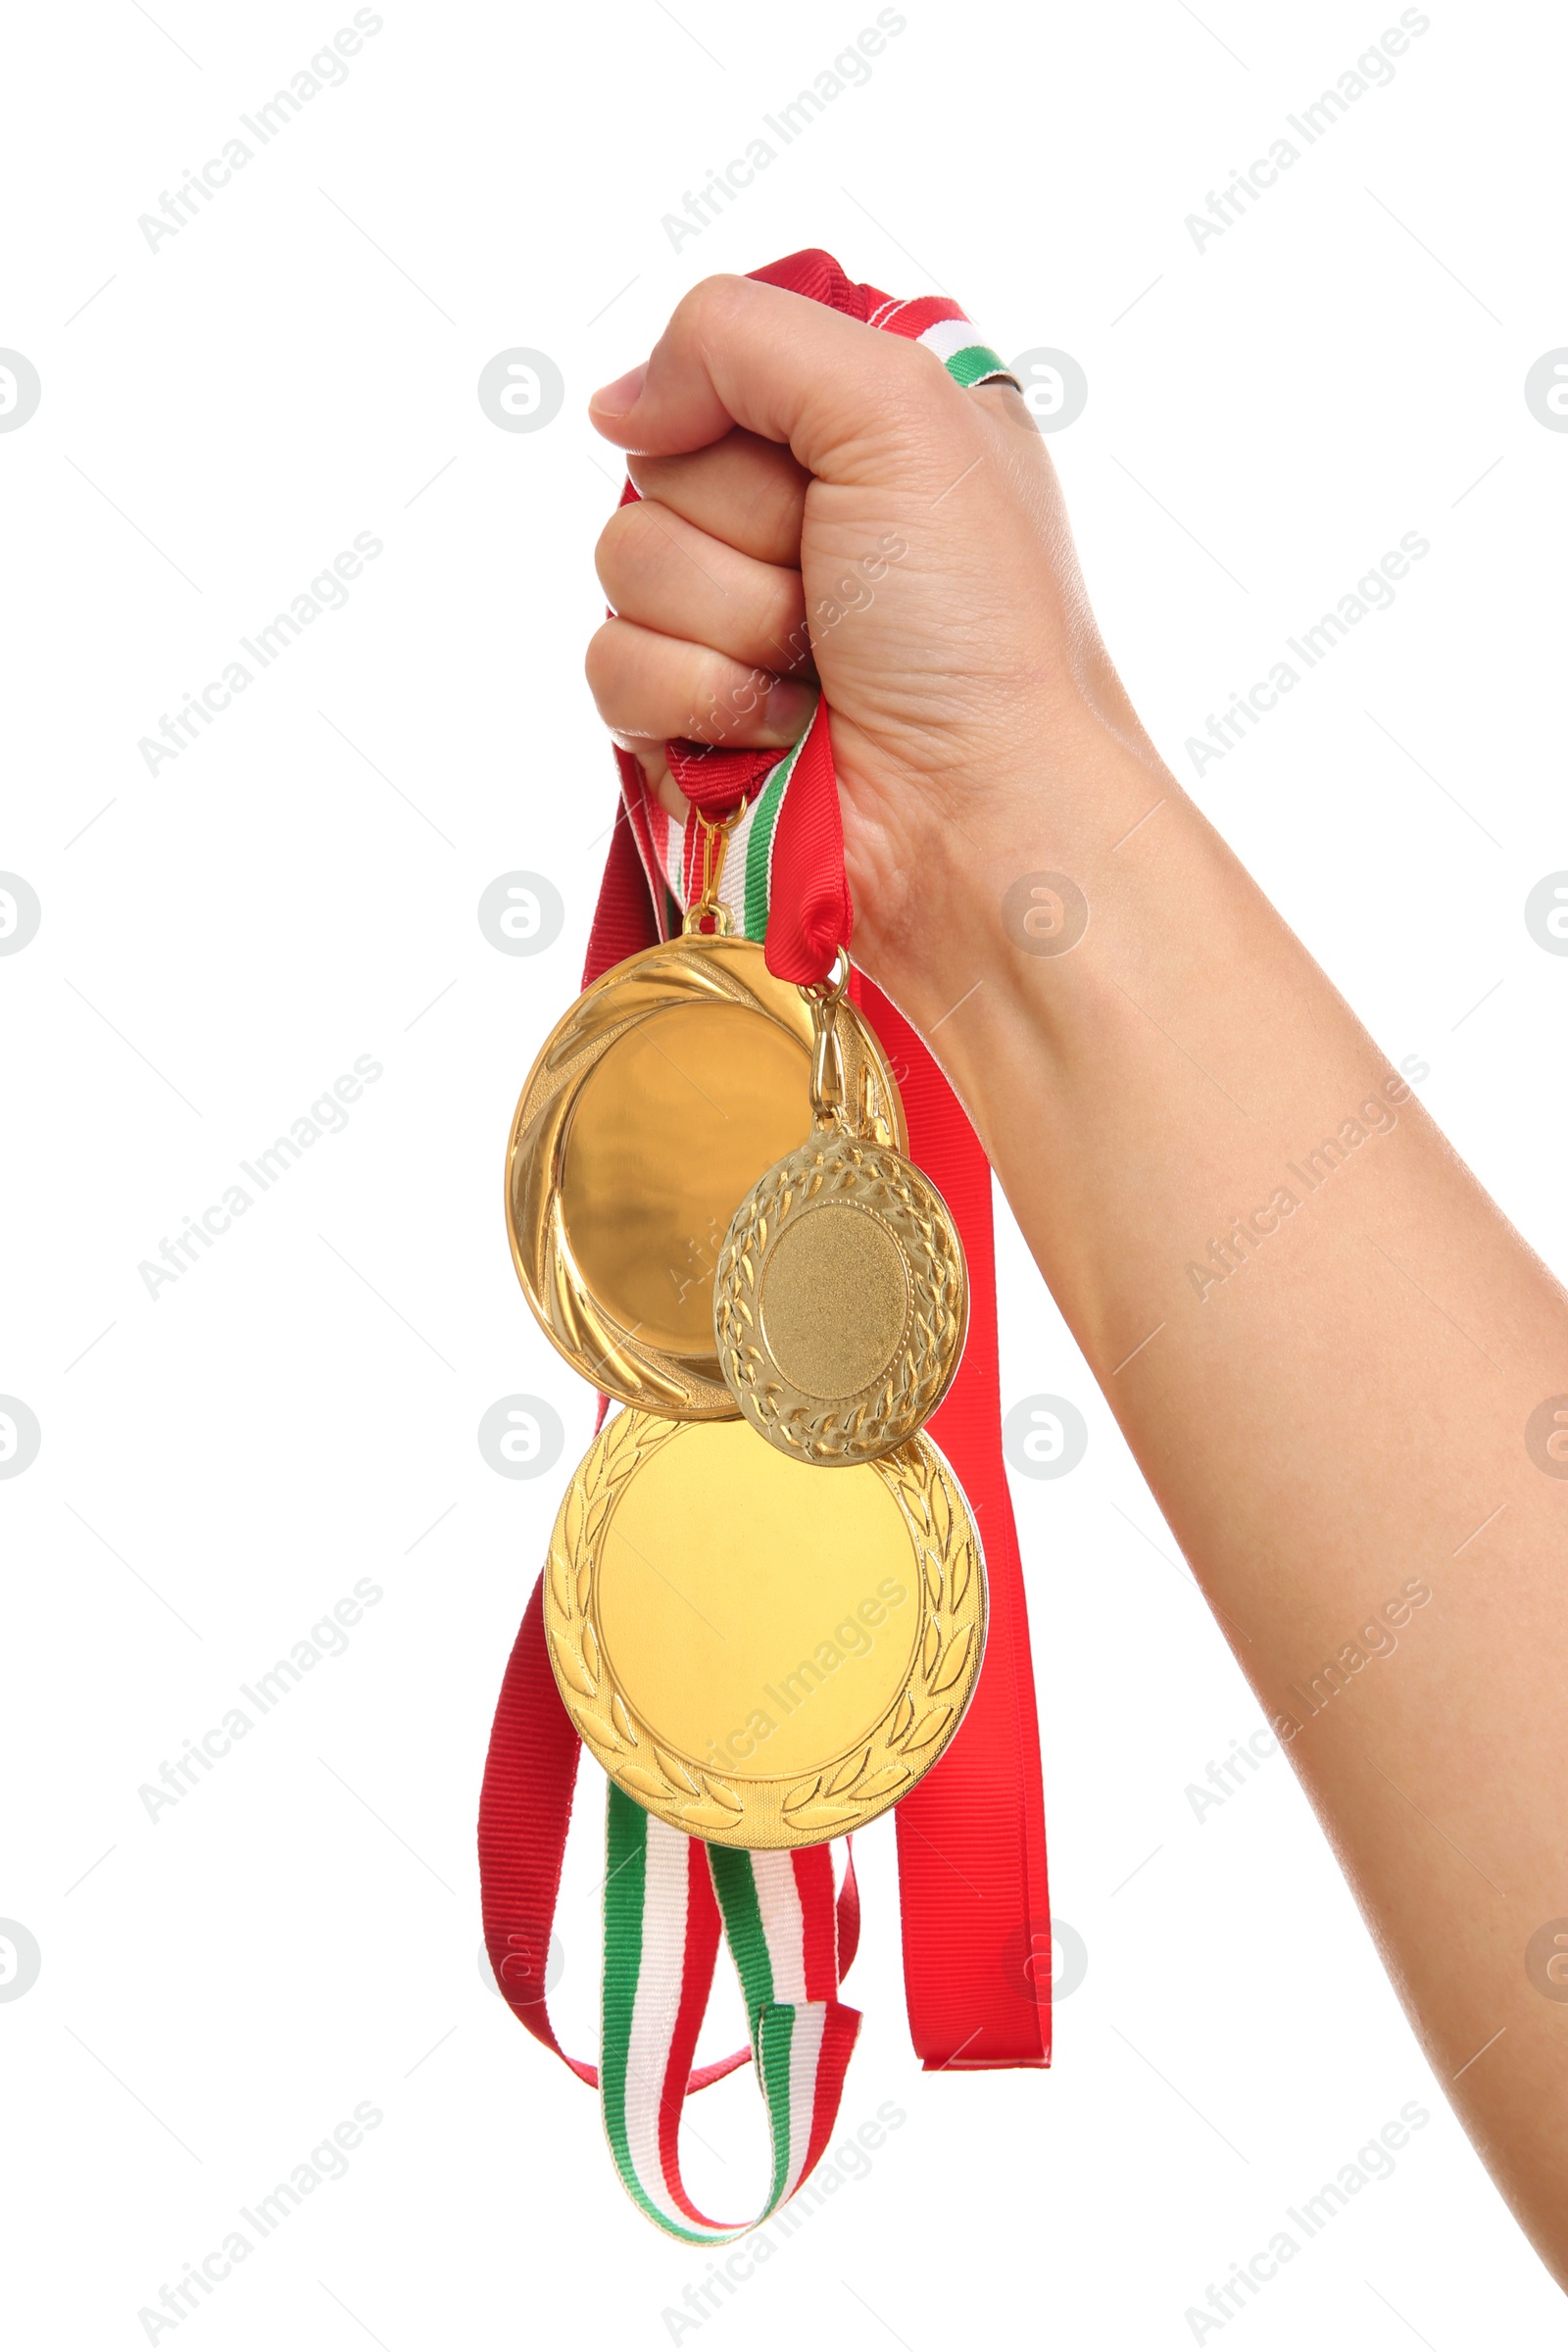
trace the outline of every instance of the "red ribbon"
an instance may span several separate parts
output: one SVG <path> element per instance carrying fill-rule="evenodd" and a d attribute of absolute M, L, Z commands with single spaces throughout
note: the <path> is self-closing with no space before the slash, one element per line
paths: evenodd
<path fill-rule="evenodd" d="M 769 970 L 779 979 L 801 985 L 824 981 L 853 932 L 853 906 L 844 870 L 842 818 L 826 706 L 820 698 L 787 783 L 772 839 L 771 889 L 764 954 Z M 745 800 L 754 802 L 786 751 L 725 751 L 676 740 L 665 747 L 669 771 L 685 797 L 710 820 L 729 816 Z"/>
<path fill-rule="evenodd" d="M 961 1107 L 922 1041 L 888 999 L 858 973 L 852 993 L 878 1036 L 899 1079 L 908 1129 L 910 1156 L 936 1184 L 959 1228 L 969 1270 L 969 1324 L 960 1370 L 928 1429 L 959 1478 L 979 1528 L 988 1572 L 989 1620 L 986 1655 L 970 1705 L 943 1757 L 896 1808 L 906 2002 L 912 2040 L 927 2069 L 1049 2065 L 1051 2052 L 1050 1913 L 1038 1722 L 1022 1569 L 1001 1444 L 992 1180 L 989 1162 Z"/>
<path fill-rule="evenodd" d="M 591 2087 L 598 2085 L 598 2069 L 563 2049 L 550 2020 L 546 1988 L 548 1960 L 581 1744 L 555 1684 L 543 1623 L 543 1575 L 535 1583 L 505 1676 L 490 1740 L 480 1799 L 478 1845 L 484 1933 L 490 1964 L 507 2001 L 520 2022 Z M 700 2020 L 707 2005 L 720 1933 L 719 1913 L 707 1879 L 695 1882 L 708 1888 L 706 1903 L 688 1923 L 688 1990 Z M 858 1948 L 861 1917 L 852 1855 L 837 1897 L 838 1979 L 847 1975 Z M 703 2089 L 750 2061 L 748 2046 L 692 2071 L 686 2093 Z"/>

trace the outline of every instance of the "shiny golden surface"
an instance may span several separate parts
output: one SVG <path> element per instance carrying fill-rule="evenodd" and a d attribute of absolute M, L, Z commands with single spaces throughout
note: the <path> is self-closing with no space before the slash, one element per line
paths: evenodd
<path fill-rule="evenodd" d="M 956 1481 L 927 1438 L 829 1481 L 762 1443 L 744 1422 L 678 1423 L 633 1410 L 612 1420 L 579 1466 L 556 1523 L 545 1583 L 545 1623 L 558 1685 L 577 1731 L 612 1778 L 649 1810 L 691 1835 L 753 1849 L 811 1843 L 858 1827 L 900 1799 L 938 1757 L 963 1714 L 979 1669 L 985 1636 L 985 1578 L 979 1539 Z"/>
<path fill-rule="evenodd" d="M 607 973 L 579 997 L 548 1039 L 523 1089 L 509 1143 L 505 1191 L 509 1237 L 523 1290 L 549 1338 L 582 1375 L 623 1401 L 678 1417 L 728 1418 L 737 1409 L 720 1376 L 712 1324 L 712 1271 L 735 1204 L 769 1165 L 799 1141 L 808 1117 L 812 1019 L 798 991 L 768 974 L 760 946 L 743 939 L 693 935 L 642 952 Z M 849 1080 L 886 1141 L 902 1143 L 905 1131 L 896 1084 L 872 1030 L 846 1004 L 843 1039 Z"/>
<path fill-rule="evenodd" d="M 729 1771 L 764 1752 L 770 1772 L 800 1774 L 868 1738 L 906 1681 L 919 1625 L 907 1533 L 893 1491 L 874 1475 L 828 1483 L 760 1446 L 742 1424 L 716 1425 L 694 1477 L 692 1447 L 665 1446 L 649 1458 L 616 1502 L 600 1555 L 597 1619 L 606 1666 L 662 1746 Z M 829 1672 L 814 1662 L 828 1642 L 845 1662 Z M 882 1623 L 874 1631 L 857 1619 L 857 1607 L 867 1601 Z M 762 1714 L 773 1727 L 759 1738 Z"/>
<path fill-rule="evenodd" d="M 646 1346 L 675 1354 L 710 1353 L 711 1273 L 730 1212 L 767 1163 L 799 1142 L 805 1064 L 799 1042 L 736 1004 L 675 1004 L 620 1035 L 588 1073 L 571 1111 L 562 1177 L 562 1226 L 566 1249 L 596 1297 L 612 1299 Z"/>
<path fill-rule="evenodd" d="M 958 1368 L 967 1325 L 967 1281 L 961 1243 L 946 1204 L 924 1174 L 895 1151 L 835 1126 L 822 1129 L 773 1166 L 740 1205 L 726 1236 L 714 1283 L 715 1339 L 724 1375 L 748 1421 L 777 1448 L 816 1467 L 867 1463 L 911 1440 L 940 1402 Z"/>

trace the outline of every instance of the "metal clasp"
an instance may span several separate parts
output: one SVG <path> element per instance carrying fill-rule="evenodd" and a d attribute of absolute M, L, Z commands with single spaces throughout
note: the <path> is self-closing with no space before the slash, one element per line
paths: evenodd
<path fill-rule="evenodd" d="M 847 950 L 841 947 L 836 954 L 837 978 L 831 971 L 824 981 L 801 985 L 800 992 L 811 1010 L 813 1047 L 810 1088 L 814 1124 L 818 1130 L 846 1125 L 846 1077 L 842 1048 L 837 1032 L 837 1013 L 848 987 L 851 965 Z"/>
<path fill-rule="evenodd" d="M 703 831 L 702 882 L 699 897 L 685 911 L 683 935 L 703 934 L 710 921 L 712 936 L 731 936 L 735 926 L 729 908 L 718 901 L 717 893 L 722 876 L 730 834 L 743 818 L 749 804 L 744 795 L 734 811 L 726 817 L 711 820 L 700 808 L 696 812 Z"/>

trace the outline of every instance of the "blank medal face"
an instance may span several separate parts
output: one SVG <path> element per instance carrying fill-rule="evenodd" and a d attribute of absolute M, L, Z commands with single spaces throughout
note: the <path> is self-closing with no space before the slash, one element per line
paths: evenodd
<path fill-rule="evenodd" d="M 921 1623 L 908 1534 L 895 1494 L 869 1466 L 831 1480 L 760 1444 L 743 1422 L 704 1430 L 702 1475 L 694 1479 L 673 1447 L 655 1456 L 621 1495 L 610 1519 L 599 1564 L 598 1628 L 605 1656 L 628 1703 L 662 1742 L 727 1774 L 800 1774 L 868 1739 L 906 1682 Z"/>
<path fill-rule="evenodd" d="M 737 1004 L 673 1005 L 623 1034 L 599 1060 L 580 1089 L 566 1134 L 561 1211 L 566 1244 L 587 1284 L 653 1348 L 713 1356 L 711 1280 L 733 1207 L 769 1164 L 799 1142 L 809 1066 L 802 1044 Z"/>
<path fill-rule="evenodd" d="M 544 1586 L 545 1623 L 557 1684 L 575 1729 L 612 1778 L 648 1810 L 690 1835 L 752 1850 L 809 1844 L 863 1825 L 907 1792 L 943 1751 L 963 1714 L 980 1669 L 987 1617 L 981 1543 L 957 1483 L 926 1437 L 832 1476 L 773 1448 L 744 1421 L 680 1422 L 630 1410 L 608 1423 L 577 1470 L 556 1523 Z"/>
<path fill-rule="evenodd" d="M 785 1380 L 808 1396 L 826 1399 L 858 1392 L 886 1372 L 906 1330 L 911 1300 L 907 1265 L 895 1237 L 873 1212 L 832 1200 L 799 1218 L 779 1235 L 759 1287 L 761 1322 L 767 1348 Z"/>

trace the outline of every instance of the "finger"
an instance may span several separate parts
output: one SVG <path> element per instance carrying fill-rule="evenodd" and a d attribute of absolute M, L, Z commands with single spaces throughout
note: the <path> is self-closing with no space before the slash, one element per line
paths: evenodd
<path fill-rule="evenodd" d="M 810 656 L 800 571 L 759 562 L 712 538 L 657 502 L 647 499 L 618 509 L 605 527 L 596 550 L 596 568 L 609 603 L 620 618 L 722 652 L 738 663 L 780 671 L 798 671 Z"/>
<path fill-rule="evenodd" d="M 738 662 L 721 652 L 641 626 L 616 616 L 604 623 L 590 642 L 585 664 L 588 682 L 603 720 L 614 732 L 660 741 L 682 736 L 730 748 L 780 748 L 794 743 L 806 730 L 817 699 L 810 687 Z"/>
<path fill-rule="evenodd" d="M 819 480 L 862 484 L 917 480 L 942 467 L 959 443 L 977 442 L 983 422 L 932 352 L 778 288 L 738 277 L 708 278 L 683 299 L 646 365 L 593 396 L 589 413 L 598 431 L 618 446 L 658 457 L 708 449 L 736 424 L 770 441 L 788 444 L 799 463 Z M 946 417 L 951 430 L 932 434 L 933 420 Z"/>
<path fill-rule="evenodd" d="M 650 789 L 662 807 L 683 826 L 690 814 L 691 805 L 680 791 L 669 771 L 664 743 L 612 729 L 612 738 L 620 748 L 637 758 L 647 778 Z"/>
<path fill-rule="evenodd" d="M 809 478 L 788 449 L 737 428 L 709 448 L 690 455 L 670 457 L 633 456 L 627 468 L 642 497 L 655 499 L 705 532 L 764 563 L 799 566 L 805 497 Z"/>

